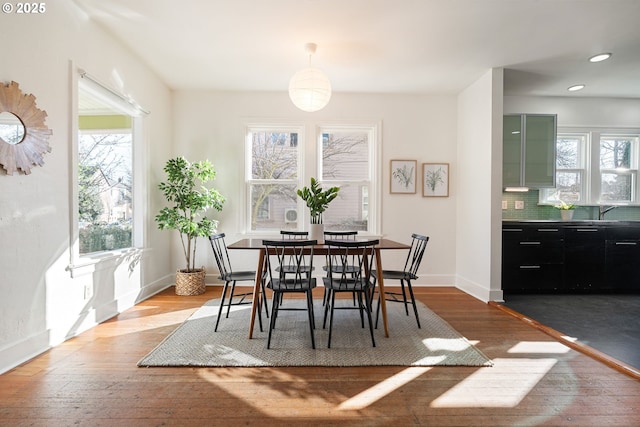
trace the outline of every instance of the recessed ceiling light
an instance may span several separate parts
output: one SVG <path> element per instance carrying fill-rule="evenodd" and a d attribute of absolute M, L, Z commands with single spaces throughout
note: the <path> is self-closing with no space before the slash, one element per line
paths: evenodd
<path fill-rule="evenodd" d="M 597 55 L 590 57 L 589 60 L 589 61 L 594 63 L 596 62 L 600 62 L 606 60 L 610 58 L 612 54 L 610 53 L 602 53 Z"/>
<path fill-rule="evenodd" d="M 586 86 L 583 84 L 577 84 L 579 85 L 574 85 L 568 88 L 567 90 L 573 92 L 573 91 L 577 91 L 581 90 Z"/>

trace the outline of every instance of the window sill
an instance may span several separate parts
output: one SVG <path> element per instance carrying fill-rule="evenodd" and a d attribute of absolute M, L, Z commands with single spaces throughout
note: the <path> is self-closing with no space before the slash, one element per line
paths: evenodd
<path fill-rule="evenodd" d="M 71 274 L 71 278 L 75 278 L 94 273 L 101 270 L 112 269 L 123 263 L 137 264 L 142 257 L 149 251 L 148 249 L 134 248 L 126 248 L 124 249 L 111 251 L 99 252 L 84 255 L 79 257 L 66 267 Z"/>

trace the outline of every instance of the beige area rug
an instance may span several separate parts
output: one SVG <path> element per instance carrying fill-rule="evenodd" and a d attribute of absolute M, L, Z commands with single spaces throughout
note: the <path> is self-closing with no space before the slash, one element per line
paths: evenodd
<path fill-rule="evenodd" d="M 335 310 L 334 323 L 331 348 L 327 348 L 328 329 L 322 329 L 323 308 L 319 300 L 315 306 L 316 327 L 315 331 L 316 349 L 312 349 L 306 311 L 280 311 L 272 338 L 271 349 L 266 349 L 268 322 L 263 313 L 264 332 L 260 332 L 257 318 L 252 340 L 248 338 L 250 306 L 237 306 L 232 308 L 229 318 L 222 318 L 217 332 L 214 331 L 219 299 L 207 302 L 148 354 L 137 363 L 139 367 L 161 366 L 234 367 L 278 366 L 492 366 L 492 362 L 446 322 L 419 302 L 418 307 L 422 328 L 418 328 L 411 307 L 410 316 L 406 315 L 402 303 L 387 303 L 390 338 L 385 337 L 382 326 L 375 331 L 376 347 L 372 346 L 368 327 L 362 328 L 357 310 Z M 286 305 L 297 304 L 302 307 L 304 300 L 285 300 Z M 351 300 L 342 300 L 341 304 L 352 304 Z"/>

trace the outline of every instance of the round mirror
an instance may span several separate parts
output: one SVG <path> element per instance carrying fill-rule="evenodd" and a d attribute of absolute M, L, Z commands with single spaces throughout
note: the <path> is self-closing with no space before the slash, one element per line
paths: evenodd
<path fill-rule="evenodd" d="M 17 116 L 10 112 L 5 111 L 0 113 L 0 139 L 9 144 L 14 145 L 18 144 L 23 141 L 25 134 L 25 127 L 21 120 Z"/>

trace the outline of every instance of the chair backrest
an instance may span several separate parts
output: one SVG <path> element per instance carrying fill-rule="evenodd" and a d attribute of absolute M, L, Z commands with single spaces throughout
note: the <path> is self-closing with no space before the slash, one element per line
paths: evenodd
<path fill-rule="evenodd" d="M 228 252 L 227 247 L 225 241 L 225 233 L 221 233 L 209 236 L 209 238 L 220 275 L 219 278 L 226 281 L 226 277 L 232 274 L 232 270 Z"/>
<path fill-rule="evenodd" d="M 327 271 L 330 279 L 334 286 L 338 284 L 345 289 L 354 284 L 366 285 L 370 278 L 370 271 L 373 269 L 375 253 L 375 246 L 379 244 L 379 239 L 372 240 L 360 241 L 339 239 L 335 240 L 326 240 L 325 244 L 328 248 L 327 262 L 329 263 Z"/>
<path fill-rule="evenodd" d="M 283 239 L 295 239 L 304 240 L 308 239 L 308 234 L 310 234 L 306 231 L 299 231 L 281 230 L 280 233 Z"/>
<path fill-rule="evenodd" d="M 356 230 L 354 231 L 324 231 L 324 236 L 326 241 L 327 239 L 331 240 L 346 239 L 355 240 L 356 235 L 357 237 L 358 231 Z"/>
<path fill-rule="evenodd" d="M 272 282 L 285 282 L 293 288 L 299 288 L 306 282 L 310 284 L 312 279 L 308 269 L 313 269 L 313 258 L 314 246 L 318 242 L 315 240 L 307 240 L 295 239 L 285 240 L 263 240 L 263 244 L 266 252 L 266 258 L 265 269 L 268 276 L 268 280 Z"/>
<path fill-rule="evenodd" d="M 404 271 L 412 276 L 417 277 L 417 271 L 419 267 L 423 257 L 429 238 L 429 237 L 413 233 L 412 236 L 412 240 L 411 247 L 405 262 Z"/>

